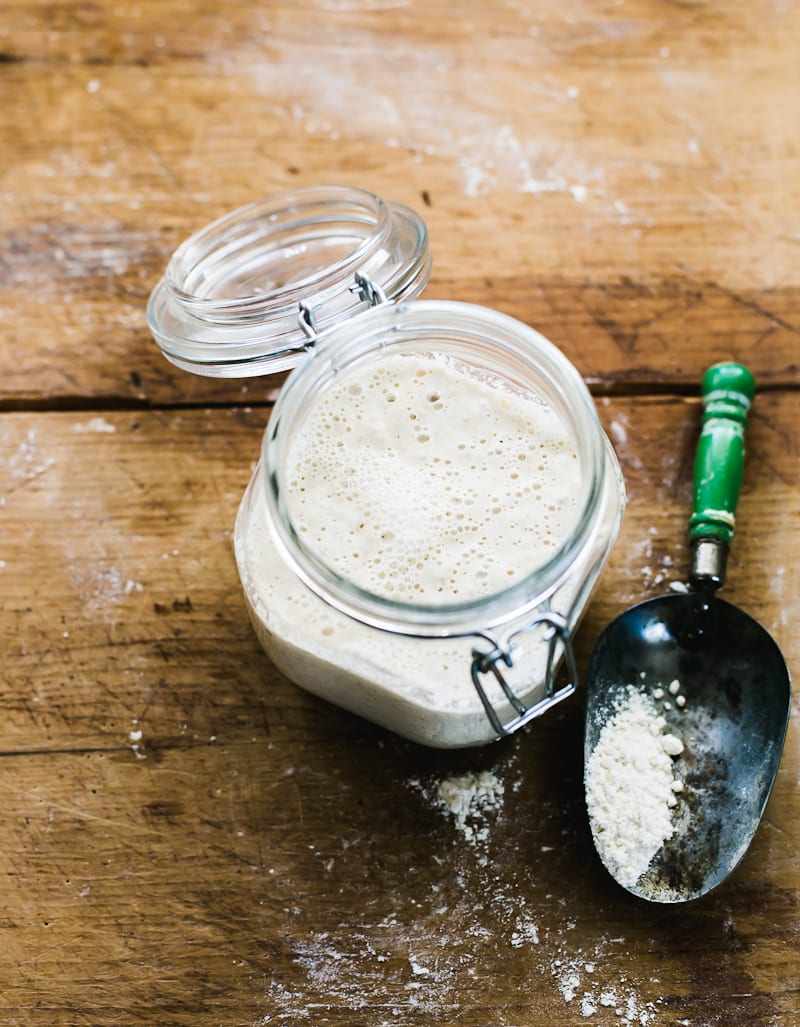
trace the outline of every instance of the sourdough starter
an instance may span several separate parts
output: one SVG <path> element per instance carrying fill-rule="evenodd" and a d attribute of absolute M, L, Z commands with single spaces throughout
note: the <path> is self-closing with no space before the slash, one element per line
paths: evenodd
<path fill-rule="evenodd" d="M 573 528 L 579 514 L 580 466 L 570 435 L 558 414 L 541 399 L 442 354 L 389 356 L 374 364 L 348 373 L 314 405 L 289 449 L 287 504 L 303 542 L 349 581 L 382 597 L 405 603 L 452 603 L 492 595 L 542 566 Z M 413 639 L 370 628 L 331 608 L 306 588 L 277 551 L 264 512 L 258 511 L 237 523 L 237 555 L 254 624 L 266 651 L 286 675 L 310 690 L 410 738 L 432 745 L 455 746 L 490 740 L 493 734 L 469 675 L 474 639 Z M 520 654 L 506 676 L 526 703 L 542 696 L 546 654 L 541 640 L 524 636 Z M 586 567 L 580 567 L 557 592 L 553 607 L 567 613 Z M 242 507 L 260 502 L 261 475 L 256 473 Z M 499 700 L 487 675 L 486 689 Z"/>

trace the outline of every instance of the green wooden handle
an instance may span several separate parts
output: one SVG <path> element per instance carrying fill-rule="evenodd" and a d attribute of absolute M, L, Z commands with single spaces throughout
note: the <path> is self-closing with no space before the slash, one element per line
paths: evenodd
<path fill-rule="evenodd" d="M 722 363 L 710 367 L 704 375 L 702 387 L 704 410 L 702 429 L 697 449 L 694 474 L 694 511 L 689 522 L 689 535 L 692 540 L 714 539 L 728 545 L 734 536 L 735 512 L 741 486 L 744 461 L 744 434 L 748 411 L 755 393 L 754 378 L 746 367 L 733 363 Z"/>

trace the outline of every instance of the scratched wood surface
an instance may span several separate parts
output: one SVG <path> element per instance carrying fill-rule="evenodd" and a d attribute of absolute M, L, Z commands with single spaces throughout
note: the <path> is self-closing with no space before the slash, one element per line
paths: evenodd
<path fill-rule="evenodd" d="M 215 382 L 186 375 L 163 361 L 146 330 L 143 307 L 173 248 L 190 232 L 232 207 L 283 188 L 329 182 L 358 184 L 419 208 L 430 227 L 435 266 L 427 295 L 480 302 L 518 316 L 558 342 L 589 382 L 624 471 L 630 501 L 622 534 L 578 636 L 581 669 L 599 631 L 619 610 L 684 578 L 690 469 L 698 422 L 697 381 L 708 362 L 729 356 L 749 363 L 761 387 L 751 420 L 747 470 L 726 594 L 772 631 L 794 671 L 800 661 L 798 384 L 800 153 L 798 149 L 800 10 L 790 3 L 475 1 L 464 5 L 398 0 L 60 5 L 12 0 L 0 9 L 0 743 L 0 1020 L 10 1024 L 122 1023 L 381 1026 L 765 1025 L 791 1027 L 800 1022 L 800 859 L 797 848 L 800 739 L 793 721 L 768 814 L 743 865 L 721 890 L 686 909 L 643 906 L 611 883 L 594 854 L 582 805 L 580 697 L 504 743 L 456 754 L 423 750 L 302 693 L 273 669 L 254 641 L 241 598 L 231 545 L 232 524 L 279 381 Z M 436 783 L 457 772 L 488 769 L 504 783 L 503 802 L 483 818 L 488 834 L 466 837 L 435 800 Z"/>

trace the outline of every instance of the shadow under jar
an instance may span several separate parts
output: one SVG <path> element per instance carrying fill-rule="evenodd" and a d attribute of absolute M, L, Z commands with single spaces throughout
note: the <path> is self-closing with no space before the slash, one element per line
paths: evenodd
<path fill-rule="evenodd" d="M 166 356 L 180 366 L 215 376 L 262 374 L 294 366 L 269 419 L 258 464 L 239 508 L 234 535 L 236 558 L 251 619 L 262 646 L 285 675 L 306 689 L 419 743 L 443 748 L 483 744 L 511 732 L 573 692 L 576 680 L 571 638 L 618 533 L 625 499 L 620 469 L 580 374 L 558 349 L 527 325 L 485 307 L 456 302 L 416 300 L 430 274 L 426 227 L 415 212 L 355 189 L 324 187 L 275 196 L 221 218 L 180 246 L 148 305 L 149 325 Z M 568 683 L 556 685 L 556 669 L 566 655 Z"/>

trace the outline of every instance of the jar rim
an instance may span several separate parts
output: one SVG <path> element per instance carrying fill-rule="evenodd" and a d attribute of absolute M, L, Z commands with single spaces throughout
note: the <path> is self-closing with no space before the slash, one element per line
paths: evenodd
<path fill-rule="evenodd" d="M 322 186 L 275 194 L 232 210 L 195 232 L 176 249 L 169 261 L 164 276 L 167 286 L 189 311 L 210 320 L 222 319 L 245 310 L 255 310 L 265 315 L 308 298 L 344 280 L 351 280 L 354 273 L 385 238 L 390 226 L 390 212 L 386 202 L 377 195 L 356 187 Z M 350 218 L 355 224 L 363 225 L 364 235 L 355 240 L 353 247 L 333 262 L 307 270 L 303 277 L 267 290 L 250 291 L 231 296 L 219 295 L 234 270 L 225 264 L 230 258 L 241 256 L 242 249 L 255 247 L 259 256 L 267 246 L 270 250 L 297 245 L 296 232 L 313 228 L 318 231 L 337 217 L 336 207 L 345 205 L 351 209 Z M 286 238 L 279 243 L 275 239 L 279 226 Z"/>
<path fill-rule="evenodd" d="M 398 305 L 383 304 L 359 316 L 357 327 L 347 323 L 325 335 L 308 360 L 290 376 L 279 396 L 263 438 L 261 468 L 268 517 L 278 546 L 298 577 L 325 602 L 364 624 L 387 631 L 419 637 L 448 637 L 478 634 L 514 621 L 538 607 L 554 593 L 570 572 L 592 536 L 600 515 L 605 457 L 604 437 L 593 401 L 579 372 L 558 348 L 530 326 L 490 308 L 454 301 L 430 300 Z M 571 530 L 559 542 L 550 558 L 513 584 L 492 593 L 453 603 L 431 604 L 403 602 L 365 589 L 345 577 L 304 542 L 291 517 L 283 472 L 290 444 L 306 404 L 315 400 L 340 372 L 366 355 L 378 359 L 396 344 L 442 331 L 479 340 L 527 359 L 562 398 L 560 405 L 579 449 L 582 469 L 577 517 Z"/>
<path fill-rule="evenodd" d="M 300 317 L 302 304 L 313 308 L 320 332 L 362 312 L 369 305 L 353 286 L 355 275 L 364 274 L 393 302 L 418 296 L 430 276 L 430 253 L 426 226 L 417 212 L 358 187 L 327 185 L 277 193 L 228 212 L 191 235 L 174 252 L 146 307 L 149 329 L 168 360 L 185 369 L 212 377 L 247 377 L 291 368 L 303 359 L 307 338 Z"/>

